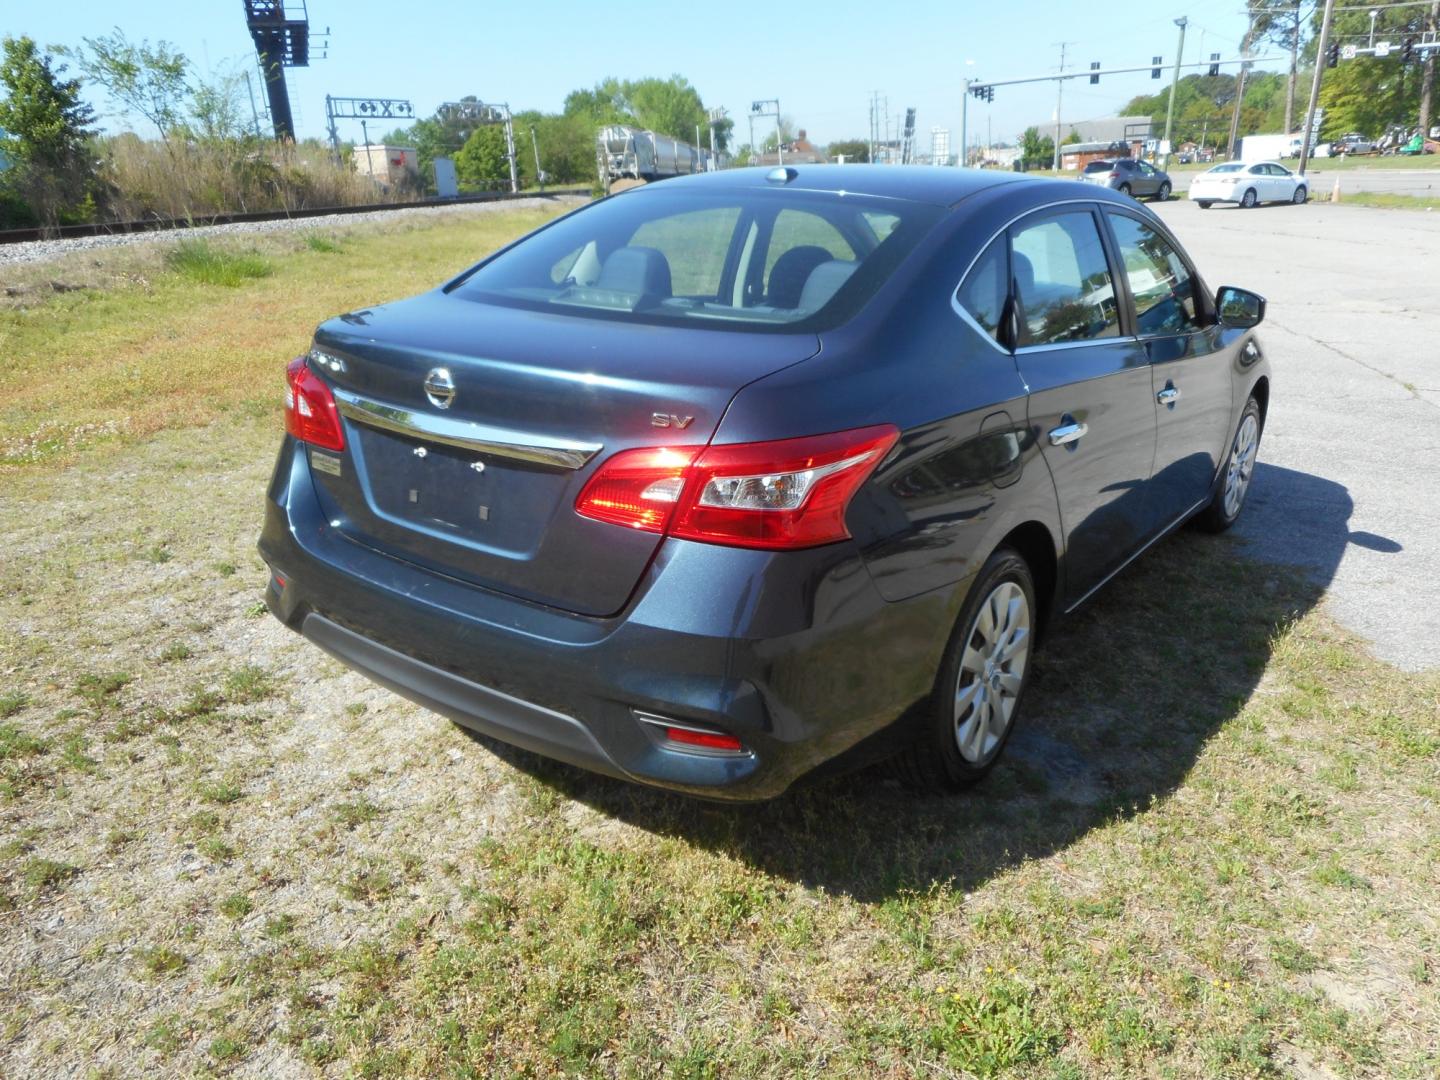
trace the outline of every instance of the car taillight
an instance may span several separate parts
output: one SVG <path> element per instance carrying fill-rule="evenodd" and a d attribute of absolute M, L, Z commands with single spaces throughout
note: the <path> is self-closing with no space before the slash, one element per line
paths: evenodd
<path fill-rule="evenodd" d="M 331 451 L 343 451 L 345 446 L 344 435 L 334 398 L 327 384 L 309 368 L 305 357 L 297 357 L 286 366 L 285 428 L 288 433 L 302 441 Z"/>
<path fill-rule="evenodd" d="M 770 442 L 700 447 L 651 448 L 619 452 L 601 466 L 578 497 L 575 510 L 583 516 L 675 537 L 719 544 L 779 550 L 812 547 L 849 538 L 843 517 L 850 500 L 898 438 L 898 429 L 885 425 L 823 435 Z"/>

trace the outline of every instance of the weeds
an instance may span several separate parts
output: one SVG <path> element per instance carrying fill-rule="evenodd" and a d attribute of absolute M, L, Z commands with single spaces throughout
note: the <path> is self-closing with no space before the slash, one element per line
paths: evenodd
<path fill-rule="evenodd" d="M 182 240 L 167 256 L 167 263 L 172 270 L 189 281 L 199 284 L 236 287 L 250 280 L 270 276 L 274 269 L 270 261 L 260 255 L 235 251 L 219 247 L 206 240 Z"/>

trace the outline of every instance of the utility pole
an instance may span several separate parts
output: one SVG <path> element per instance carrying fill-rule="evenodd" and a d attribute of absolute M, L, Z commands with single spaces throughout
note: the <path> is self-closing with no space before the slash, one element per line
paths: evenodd
<path fill-rule="evenodd" d="M 544 192 L 544 178 L 540 164 L 540 157 L 538 151 L 538 139 L 536 133 L 536 129 L 532 124 L 530 131 L 535 164 L 536 176 L 540 191 Z"/>
<path fill-rule="evenodd" d="M 1057 101 L 1055 121 L 1055 132 L 1053 152 L 1053 171 L 1060 172 L 1061 114 L 1064 81 L 1057 78 Z M 1065 67 L 1065 58 L 1067 46 L 1074 42 L 1061 42 L 1052 44 L 1058 44 L 1061 50 L 1059 72 L 1063 74 Z"/>
<path fill-rule="evenodd" d="M 1233 107 L 1227 147 L 1227 158 L 1235 159 L 1238 136 L 1238 130 L 1246 84 L 1248 69 L 1248 64 L 1243 64 L 1236 78 L 1235 91 L 1235 99 Z M 1318 63 L 1324 63 L 1322 55 Z M 1247 45 L 1245 52 L 1250 52 Z"/>
<path fill-rule="evenodd" d="M 963 168 L 968 166 L 967 150 L 966 150 L 968 134 L 968 103 L 970 96 L 971 79 L 965 78 L 962 85 L 962 109 L 960 135 L 960 155 L 958 161 L 959 167 Z"/>
<path fill-rule="evenodd" d="M 1175 99 L 1183 56 L 1184 41 L 1189 18 L 1183 16 L 1174 20 L 1179 29 L 1179 41 L 1167 108 L 1166 122 L 1162 142 L 1162 158 L 1161 167 L 1162 171 L 1168 169 L 1170 154 L 1170 142 L 1172 131 Z"/>
<path fill-rule="evenodd" d="M 1327 51 L 1335 4 L 1334 0 L 1326 0 L 1317 45 L 1315 67 L 1306 115 L 1305 124 L 1297 172 L 1303 175 L 1311 152 L 1315 116 L 1326 62 Z"/>

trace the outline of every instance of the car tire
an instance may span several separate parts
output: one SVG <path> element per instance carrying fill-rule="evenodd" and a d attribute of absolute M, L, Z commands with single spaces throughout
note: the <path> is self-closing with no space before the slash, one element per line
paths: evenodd
<path fill-rule="evenodd" d="M 1306 203 L 1308 199 L 1308 194 L 1306 186 L 1302 185 L 1297 187 L 1292 197 L 1292 204 L 1297 205 L 1302 205 Z"/>
<path fill-rule="evenodd" d="M 1161 184 L 1156 196 L 1156 201 L 1165 202 L 1169 200 L 1171 193 L 1171 186 L 1167 181 Z"/>
<path fill-rule="evenodd" d="M 921 727 L 913 744 L 895 759 L 896 772 L 906 784 L 928 794 L 950 794 L 975 784 L 993 768 L 1014 729 L 1032 670 L 1038 611 L 1033 577 L 1026 561 L 1016 551 L 1001 547 L 987 560 L 977 576 L 952 632 Z"/>
<path fill-rule="evenodd" d="M 1127 183 L 1122 183 L 1116 190 L 1121 194 L 1128 197 L 1131 196 L 1131 186 Z"/>
<path fill-rule="evenodd" d="M 1208 210 L 1212 205 L 1212 200 L 1197 200 L 1197 204 L 1201 210 Z"/>
<path fill-rule="evenodd" d="M 1211 501 L 1195 518 L 1196 525 L 1205 532 L 1219 533 L 1229 529 L 1238 519 L 1243 508 L 1255 465 L 1263 426 L 1259 405 L 1255 398 L 1251 396 L 1242 412 L 1236 431 L 1229 444 L 1225 465 L 1220 472 Z"/>
<path fill-rule="evenodd" d="M 1257 195 L 1255 189 L 1251 188 L 1245 191 L 1240 202 L 1240 207 L 1246 209 L 1253 208 L 1257 205 L 1258 201 Z"/>

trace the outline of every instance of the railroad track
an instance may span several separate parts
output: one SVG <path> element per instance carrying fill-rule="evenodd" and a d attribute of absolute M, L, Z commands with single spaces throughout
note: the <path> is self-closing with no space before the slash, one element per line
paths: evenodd
<path fill-rule="evenodd" d="M 434 198 L 404 203 L 389 203 L 331 207 L 319 207 L 250 213 L 208 215 L 182 219 L 155 219 L 140 221 L 71 225 L 48 228 L 32 228 L 0 230 L 0 245 L 24 242 L 180 230 L 193 227 L 239 223 L 257 223 L 318 217 L 507 201 L 525 198 L 542 198 L 591 194 L 588 187 L 554 189 L 541 192 L 493 192 L 447 199 Z"/>

